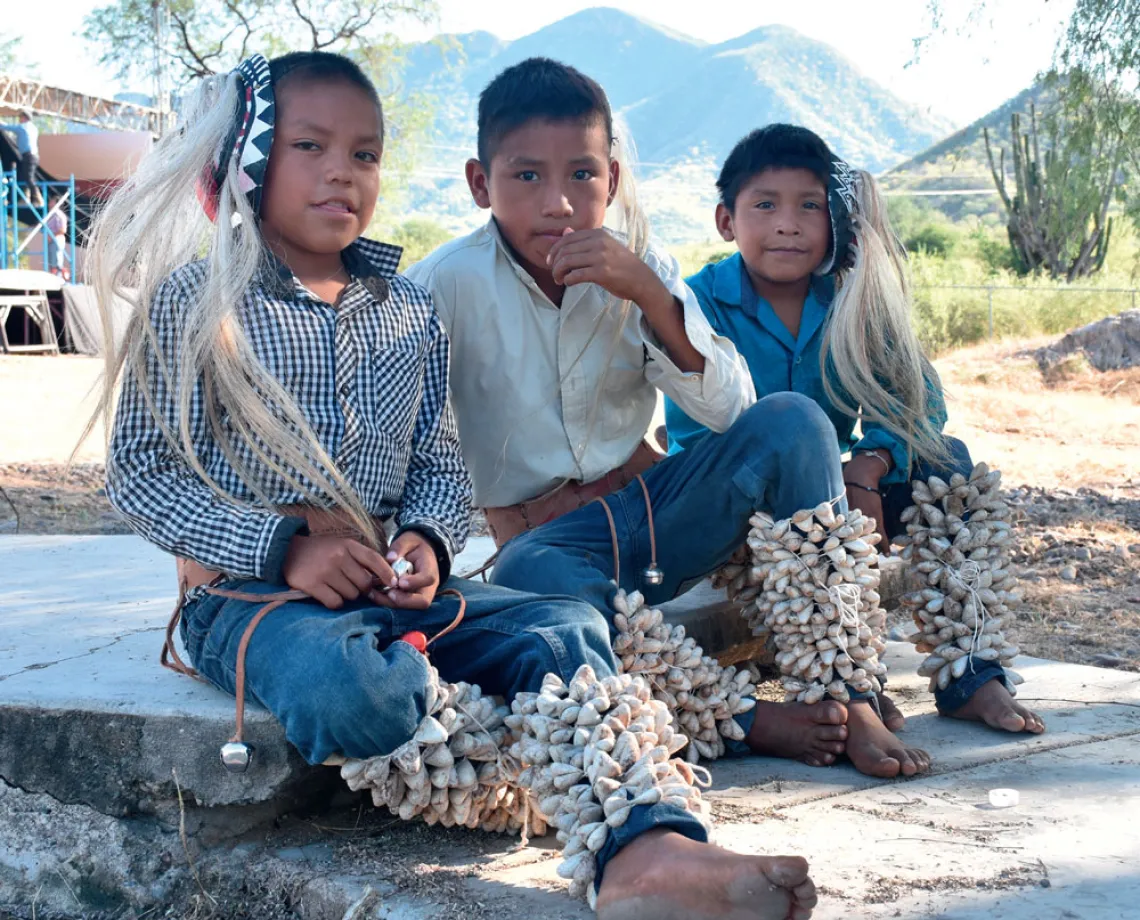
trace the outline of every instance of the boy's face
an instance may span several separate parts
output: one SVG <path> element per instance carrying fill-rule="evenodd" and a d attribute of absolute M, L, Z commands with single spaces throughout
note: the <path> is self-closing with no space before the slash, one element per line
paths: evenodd
<path fill-rule="evenodd" d="M 600 228 L 604 222 L 606 209 L 616 194 L 619 166 L 610 156 L 610 140 L 600 117 L 585 121 L 530 121 L 503 137 L 488 166 L 475 159 L 467 162 L 467 177 L 474 200 L 482 208 L 490 208 L 506 240 L 531 274 L 550 272 L 545 260 L 552 246 L 568 230 L 578 231 Z"/>
<path fill-rule="evenodd" d="M 731 212 L 722 204 L 717 206 L 716 217 L 718 229 L 725 241 L 735 241 L 749 271 L 754 277 L 774 283 L 785 284 L 803 280 L 825 259 L 830 243 L 830 222 L 825 186 L 811 170 L 797 168 L 765 169 L 751 178 L 741 188 Z"/>
<path fill-rule="evenodd" d="M 381 117 L 376 105 L 363 90 L 346 81 L 286 82 L 277 93 L 277 116 L 262 203 L 262 235 L 295 271 L 307 256 L 337 254 L 363 233 L 373 215 L 379 190 L 381 143 Z"/>

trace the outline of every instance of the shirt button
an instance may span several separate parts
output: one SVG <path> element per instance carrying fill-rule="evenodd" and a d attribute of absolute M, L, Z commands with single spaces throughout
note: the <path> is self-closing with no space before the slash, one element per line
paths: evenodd
<path fill-rule="evenodd" d="M 351 385 L 347 382 L 341 384 L 339 388 L 339 392 L 341 396 L 346 397 L 350 395 L 351 391 Z"/>
<path fill-rule="evenodd" d="M 802 356 L 797 358 L 796 357 L 795 364 L 797 366 L 801 364 L 803 359 Z"/>

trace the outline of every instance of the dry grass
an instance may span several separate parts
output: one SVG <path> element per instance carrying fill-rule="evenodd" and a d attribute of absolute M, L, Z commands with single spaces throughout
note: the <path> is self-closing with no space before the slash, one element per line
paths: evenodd
<path fill-rule="evenodd" d="M 1018 614 L 1015 636 L 1026 653 L 1059 660 L 1140 670 L 1140 367 L 1101 374 L 1079 357 L 1064 362 L 1044 375 L 1030 352 L 1050 339 L 1006 342 L 960 350 L 935 362 L 950 395 L 948 432 L 966 441 L 975 457 L 1003 470 L 1003 483 L 1019 507 L 1019 554 L 1015 559 L 1024 572 L 1026 603 Z"/>
<path fill-rule="evenodd" d="M 948 432 L 966 441 L 975 457 L 1003 470 L 1005 483 L 1053 487 L 1112 489 L 1140 481 L 1140 368 L 1107 373 L 1097 372 L 1079 359 L 1064 362 L 1046 379 L 1029 351 L 1050 340 L 1024 340 L 970 348 L 949 354 L 935 363 L 950 397 Z"/>

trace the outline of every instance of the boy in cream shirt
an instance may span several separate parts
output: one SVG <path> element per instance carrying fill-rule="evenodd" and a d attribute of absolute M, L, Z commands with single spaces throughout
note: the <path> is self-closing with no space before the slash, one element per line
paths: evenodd
<path fill-rule="evenodd" d="M 620 555 L 620 588 L 642 591 L 650 605 L 669 600 L 724 563 L 745 538 L 753 510 L 762 509 L 779 518 L 836 498 L 846 510 L 835 428 L 812 399 L 785 392 L 757 402 L 748 369 L 731 342 L 713 332 L 672 257 L 642 242 L 632 184 L 615 155 L 611 111 L 601 86 L 572 68 L 546 59 L 530 59 L 503 71 L 481 94 L 479 106 L 479 156 L 467 163 L 467 180 L 477 205 L 493 212 L 487 226 L 442 247 L 406 273 L 429 289 L 451 339 L 452 395 L 464 458 L 473 477 L 475 503 L 484 509 L 500 550 L 492 581 L 519 590 L 575 595 L 611 616 L 615 590 L 611 529 Z M 761 703 L 742 722 L 751 751 L 827 765 L 844 751 L 846 709 L 836 701 L 812 705 Z M 659 390 L 715 434 L 690 451 L 663 459 L 643 441 Z M 630 232 L 625 238 L 603 228 L 606 212 L 616 198 Z"/>

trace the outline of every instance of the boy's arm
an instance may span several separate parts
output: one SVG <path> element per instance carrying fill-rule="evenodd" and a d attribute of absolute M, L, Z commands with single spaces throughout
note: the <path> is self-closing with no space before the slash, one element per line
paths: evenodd
<path fill-rule="evenodd" d="M 151 310 L 152 338 L 146 353 L 144 372 L 151 383 L 152 403 L 148 402 L 134 368 L 126 369 L 107 456 L 107 498 L 138 534 L 168 552 L 195 560 L 208 568 L 239 576 L 283 584 L 282 570 L 291 539 L 306 527 L 304 518 L 286 516 L 219 497 L 168 444 L 157 418 L 178 437 L 180 412 L 178 394 L 181 325 L 178 319 L 179 307 L 192 293 L 173 277 L 160 287 Z M 187 423 L 199 457 L 210 440 L 200 380 L 189 402 Z"/>
<path fill-rule="evenodd" d="M 446 582 L 455 556 L 466 542 L 471 514 L 471 482 L 461 455 L 457 427 L 448 398 L 449 341 L 434 311 L 431 317 L 430 340 L 424 366 L 422 401 L 414 428 L 412 449 L 401 506 L 397 517 L 398 533 L 413 530 L 423 534 L 435 547 L 440 569 L 440 584 Z"/>
<path fill-rule="evenodd" d="M 677 408 L 697 425 L 719 433 L 728 429 L 745 409 L 756 401 L 755 390 L 747 365 L 730 340 L 715 333 L 703 312 L 694 293 L 682 278 L 679 264 L 673 257 L 651 249 L 645 260 L 678 305 L 687 340 L 704 359 L 703 373 L 687 373 L 672 360 L 647 316 L 643 314 L 641 330 L 649 360 L 646 366 L 646 378 L 676 404 Z"/>

